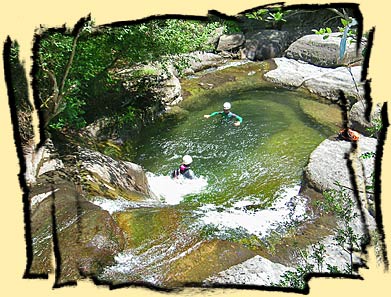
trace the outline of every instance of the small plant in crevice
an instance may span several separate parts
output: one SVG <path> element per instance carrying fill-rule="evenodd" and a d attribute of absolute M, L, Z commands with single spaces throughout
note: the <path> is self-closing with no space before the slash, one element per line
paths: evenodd
<path fill-rule="evenodd" d="M 354 273 L 353 269 L 354 265 L 353 261 L 354 251 L 360 249 L 360 245 L 366 238 L 356 233 L 353 228 L 353 221 L 357 218 L 358 214 L 355 210 L 355 204 L 352 196 L 350 192 L 340 186 L 339 190 L 333 189 L 327 190 L 323 192 L 324 200 L 316 203 L 319 209 L 319 214 L 333 214 L 339 223 L 336 229 L 335 235 L 333 239 L 337 245 L 347 254 L 348 259 L 343 268 L 331 264 L 326 262 L 326 248 L 323 242 L 318 242 L 312 245 L 306 250 L 296 248 L 293 254 L 295 259 L 298 259 L 298 265 L 294 270 L 286 271 L 281 277 L 281 281 L 274 285 L 282 287 L 288 287 L 304 289 L 306 285 L 305 281 L 306 275 L 316 272 L 319 273 L 343 274 L 350 275 Z"/>
<path fill-rule="evenodd" d="M 336 232 L 334 239 L 338 245 L 348 254 L 349 262 L 346 271 L 351 274 L 353 273 L 353 256 L 355 250 L 360 250 L 360 245 L 364 238 L 355 232 L 353 228 L 353 222 L 358 216 L 353 198 L 351 192 L 345 189 L 340 186 L 339 190 L 332 189 L 323 192 L 324 199 L 319 206 L 327 213 L 332 213 L 336 218 L 339 223 Z"/>
<path fill-rule="evenodd" d="M 306 285 L 305 280 L 305 276 L 314 271 L 315 264 L 310 263 L 310 254 L 304 250 L 296 249 L 294 253 L 297 260 L 298 258 L 300 263 L 296 269 L 292 271 L 286 271 L 281 277 L 280 283 L 273 284 L 280 287 L 288 287 L 293 288 L 304 289 Z"/>

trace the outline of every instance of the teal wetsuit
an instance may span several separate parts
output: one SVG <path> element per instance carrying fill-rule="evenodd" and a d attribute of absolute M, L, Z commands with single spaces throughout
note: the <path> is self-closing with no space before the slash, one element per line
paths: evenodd
<path fill-rule="evenodd" d="M 211 117 L 215 116 L 219 114 L 222 115 L 225 120 L 231 120 L 229 119 L 234 118 L 241 123 L 242 123 L 243 119 L 243 118 L 238 115 L 231 112 L 231 111 L 227 113 L 224 112 L 224 111 L 220 111 L 218 112 L 214 112 L 210 114 L 210 118 Z"/>

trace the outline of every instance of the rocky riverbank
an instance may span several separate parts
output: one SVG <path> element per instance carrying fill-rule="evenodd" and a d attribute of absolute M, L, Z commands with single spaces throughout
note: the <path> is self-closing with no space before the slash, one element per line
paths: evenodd
<path fill-rule="evenodd" d="M 160 204 L 150 194 L 144 170 L 139 165 L 111 158 L 89 146 L 88 139 L 122 141 L 119 133 L 105 133 L 105 121 L 100 120 L 90 125 L 77 136 L 83 139 L 83 145 L 66 143 L 61 149 L 49 139 L 37 151 L 34 146 L 24 149 L 26 165 L 24 178 L 28 186 L 28 201 L 31 212 L 29 219 L 31 230 L 31 265 L 28 272 L 33 275 L 45 275 L 53 270 L 51 256 L 54 249 L 61 252 L 61 262 L 57 284 L 73 283 L 87 275 L 95 275 L 114 260 L 114 256 L 124 249 L 126 237 L 110 214 L 88 200 L 92 197 L 123 198 L 135 205 L 141 203 L 146 207 Z M 362 58 L 354 43 L 350 45 L 345 60 L 338 61 L 339 38 L 335 36 L 327 40 L 311 34 L 293 38 L 290 31 L 262 29 L 256 31 L 217 36 L 215 53 L 189 53 L 190 60 L 189 67 L 183 71 L 189 76 L 207 68 L 211 69 L 224 65 L 233 60 L 250 62 L 267 59 L 274 67 L 264 75 L 265 80 L 290 88 L 303 88 L 334 104 L 343 104 L 340 99 L 341 92 L 349 103 L 347 115 L 350 126 L 362 134 L 356 148 L 349 142 L 326 139 L 311 155 L 305 171 L 300 196 L 319 197 L 324 190 L 337 189 L 334 182 L 338 181 L 346 188 L 353 189 L 357 184 L 360 195 L 356 208 L 359 215 L 354 226 L 359 235 L 364 235 L 375 228 L 371 196 L 365 192 L 365 186 L 370 184 L 374 165 L 373 158 L 366 159 L 360 158 L 360 154 L 376 152 L 377 139 L 369 136 L 368 129 L 374 126 L 373 122 L 365 117 L 367 104 L 364 91 L 365 78 L 361 78 L 362 68 Z M 212 276 L 205 281 L 205 285 L 222 284 L 271 285 L 280 282 L 283 272 L 296 271 L 294 267 L 273 262 L 258 255 L 248 260 Z M 183 100 L 180 77 L 173 67 L 168 67 L 168 72 L 154 67 L 155 76 L 161 82 L 162 96 L 155 110 L 151 111 L 151 117 L 165 112 Z M 328 238 L 324 239 L 328 264 L 347 263 L 346 255 Z M 125 90 L 132 87 L 127 78 L 132 69 L 116 69 L 118 77 L 122 77 Z M 380 118 L 380 110 L 378 106 L 372 113 L 371 119 Z M 355 260 L 355 264 L 363 261 L 360 254 Z M 343 65 L 353 63 L 357 66 L 347 68 Z M 356 182 L 352 183 L 352 169 Z M 56 238 L 57 245 L 51 245 Z"/>
<path fill-rule="evenodd" d="M 271 70 L 264 75 L 266 80 L 290 88 L 302 88 L 336 104 L 345 105 L 340 101 L 342 93 L 348 103 L 347 116 L 349 126 L 358 131 L 362 134 L 356 148 L 352 143 L 344 141 L 338 141 L 333 138 L 324 140 L 311 155 L 307 166 L 304 171 L 303 182 L 300 192 L 303 196 L 315 197 L 327 190 L 339 190 L 343 187 L 354 202 L 357 216 L 352 224 L 352 228 L 357 235 L 365 237 L 376 229 L 376 224 L 374 219 L 373 196 L 365 190 L 373 183 L 374 158 L 365 159 L 360 156 L 375 152 L 377 147 L 377 139 L 363 136 L 369 134 L 368 129 L 374 125 L 371 120 L 380 118 L 380 107 L 376 106 L 371 113 L 370 120 L 366 119 L 367 105 L 364 89 L 365 77 L 360 77 L 363 72 L 361 63 L 363 58 L 355 45 L 351 44 L 343 61 L 338 61 L 339 45 L 340 38 L 334 35 L 327 41 L 316 34 L 303 36 L 293 43 L 277 57 L 270 56 L 275 64 L 275 69 Z M 263 286 L 272 286 L 281 283 L 283 274 L 297 272 L 296 268 L 272 262 L 259 256 L 255 257 L 219 273 L 207 279 L 205 285 L 241 284 Z M 336 233 L 325 238 L 320 242 L 325 248 L 325 257 L 319 271 L 327 272 L 326 265 L 337 267 L 342 272 L 349 260 L 349 256 L 335 241 Z M 354 254 L 353 261 L 354 265 L 361 266 L 365 260 L 362 253 Z M 317 265 L 315 259 L 308 259 L 300 265 Z M 352 67 L 340 66 L 344 64 L 356 64 Z M 313 252 L 313 247 L 309 246 L 307 253 Z M 250 57 L 260 57 L 255 54 L 250 53 Z M 358 198 L 353 192 L 357 188 Z M 224 42 L 230 39 L 225 37 Z M 242 51 L 247 51 L 245 46 Z"/>

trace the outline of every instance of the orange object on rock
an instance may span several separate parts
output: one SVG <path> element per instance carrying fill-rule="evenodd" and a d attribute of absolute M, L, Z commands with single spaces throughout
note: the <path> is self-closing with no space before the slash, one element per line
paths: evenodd
<path fill-rule="evenodd" d="M 358 132 L 353 130 L 349 128 L 343 128 L 345 129 L 341 129 L 338 135 L 339 138 L 342 139 L 355 142 L 359 140 L 360 135 Z"/>

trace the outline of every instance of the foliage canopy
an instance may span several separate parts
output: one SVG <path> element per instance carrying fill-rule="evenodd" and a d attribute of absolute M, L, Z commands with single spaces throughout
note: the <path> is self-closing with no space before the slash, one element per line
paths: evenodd
<path fill-rule="evenodd" d="M 212 51 L 212 45 L 208 40 L 219 26 L 227 30 L 228 26 L 224 21 L 209 21 L 174 19 L 155 19 L 144 22 L 119 26 L 107 26 L 95 27 L 93 21 L 87 19 L 78 30 L 71 31 L 67 29 L 45 30 L 37 39 L 38 44 L 36 81 L 38 86 L 38 98 L 44 113 L 45 125 L 55 129 L 70 128 L 80 128 L 86 125 L 84 106 L 88 104 L 89 92 L 93 83 L 99 81 L 99 85 L 103 90 L 113 88 L 115 80 L 111 72 L 115 67 L 123 67 L 158 62 L 165 64 L 172 60 L 173 56 L 198 50 L 205 51 Z M 187 62 L 182 59 L 175 59 L 174 66 L 180 68 Z M 125 113 L 127 118 L 131 114 L 126 109 Z M 99 104 L 99 98 L 96 98 L 94 103 Z"/>

